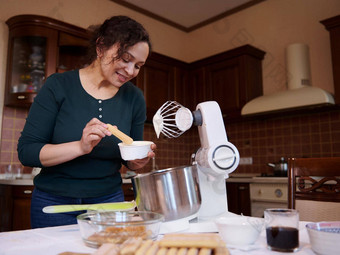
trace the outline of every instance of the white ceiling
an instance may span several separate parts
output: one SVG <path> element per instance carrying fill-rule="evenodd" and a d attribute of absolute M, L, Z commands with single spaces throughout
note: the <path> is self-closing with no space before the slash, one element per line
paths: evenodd
<path fill-rule="evenodd" d="M 110 0 L 116 3 L 124 6 L 168 24 L 187 32 L 191 31 L 209 23 L 215 21 L 231 14 L 249 7 L 265 0 Z"/>

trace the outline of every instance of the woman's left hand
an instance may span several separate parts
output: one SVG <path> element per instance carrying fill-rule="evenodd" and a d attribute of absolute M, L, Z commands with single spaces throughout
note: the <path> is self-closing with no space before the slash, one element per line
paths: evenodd
<path fill-rule="evenodd" d="M 148 163 L 151 158 L 155 157 L 155 151 L 157 147 L 155 144 L 151 144 L 151 150 L 153 151 L 148 152 L 148 153 L 147 157 L 142 159 L 138 159 L 132 160 L 127 162 L 128 166 L 129 169 L 133 170 L 137 170 L 142 168 Z"/>

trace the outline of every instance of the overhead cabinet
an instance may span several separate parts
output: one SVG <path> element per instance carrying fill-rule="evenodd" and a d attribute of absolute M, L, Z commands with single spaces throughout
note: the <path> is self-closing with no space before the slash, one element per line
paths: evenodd
<path fill-rule="evenodd" d="M 223 117 L 229 119 L 239 118 L 243 106 L 250 100 L 263 94 L 262 85 L 262 61 L 266 53 L 250 45 L 245 45 L 199 61 L 192 64 L 193 68 L 191 73 L 193 94 L 198 97 L 194 99 L 196 104 L 202 101 L 213 100 L 219 102 Z"/>
<path fill-rule="evenodd" d="M 333 77 L 334 83 L 334 95 L 335 103 L 340 106 L 340 46 L 339 48 L 340 42 L 340 15 L 338 15 L 325 20 L 322 20 L 321 22 L 329 32 L 330 36 L 330 42 L 332 58 Z"/>
<path fill-rule="evenodd" d="M 174 100 L 193 110 L 197 104 L 204 101 L 213 100 L 219 102 L 224 118 L 232 119 L 240 117 L 240 111 L 245 104 L 252 99 L 262 95 L 262 71 L 261 62 L 264 56 L 264 52 L 249 45 L 245 45 L 192 63 L 187 63 L 156 53 L 152 53 L 138 75 L 133 81 L 144 92 L 147 108 L 147 120 L 152 121 L 153 116 L 162 104 L 169 100 Z M 90 31 L 56 20 L 46 17 L 34 15 L 21 15 L 10 18 L 6 23 L 9 27 L 9 38 L 5 102 L 6 106 L 22 106 L 29 107 L 48 76 L 56 72 L 62 72 L 83 67 L 86 63 L 86 57 L 87 42 L 91 35 Z"/>
<path fill-rule="evenodd" d="M 156 53 L 152 53 L 139 73 L 136 79 L 136 85 L 143 91 L 147 107 L 147 120 L 152 122 L 152 119 L 157 110 L 168 100 L 174 100 L 185 105 L 186 101 L 188 98 L 186 87 L 189 87 L 187 80 L 188 75 L 187 70 L 187 64 L 172 58 Z"/>
<path fill-rule="evenodd" d="M 10 106 L 29 107 L 38 92 L 43 85 L 46 77 L 56 72 L 62 72 L 81 67 L 85 64 L 85 58 L 88 38 L 90 37 L 90 32 L 84 29 L 47 17 L 35 15 L 20 15 L 9 18 L 6 22 L 9 28 L 8 55 L 7 62 L 6 84 L 5 105 Z"/>
<path fill-rule="evenodd" d="M 266 53 L 250 45 L 246 45 L 205 59 L 191 63 L 186 63 L 155 53 L 151 55 L 137 77 L 136 85 L 143 90 L 147 106 L 147 115 L 148 121 L 152 121 L 152 117 L 163 103 L 169 100 L 174 100 L 182 104 L 193 111 L 199 102 L 214 100 L 218 102 L 221 108 L 223 116 L 228 119 L 235 119 L 240 118 L 242 107 L 250 100 L 263 94 L 262 85 L 262 61 Z"/>

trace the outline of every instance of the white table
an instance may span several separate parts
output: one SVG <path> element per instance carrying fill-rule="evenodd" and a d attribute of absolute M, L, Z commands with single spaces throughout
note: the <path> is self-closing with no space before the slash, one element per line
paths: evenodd
<path fill-rule="evenodd" d="M 47 255 L 55 255 L 67 251 L 89 253 L 93 253 L 95 249 L 86 246 L 83 242 L 80 235 L 79 229 L 77 225 L 71 225 L 67 226 L 55 227 L 21 231 L 3 232 L 0 233 L 0 255 L 38 255 L 42 254 Z M 248 254 L 253 255 L 262 255 L 267 254 L 280 255 L 278 254 L 286 255 L 290 253 L 282 253 L 269 251 L 266 247 L 266 242 L 265 233 L 263 230 L 255 245 L 257 248 L 249 251 L 245 250 L 229 248 L 231 255 L 244 255 Z M 300 222 L 300 250 L 292 254 L 297 255 L 305 255 L 314 254 L 310 247 L 309 240 L 306 228 L 305 229 L 306 222 Z"/>

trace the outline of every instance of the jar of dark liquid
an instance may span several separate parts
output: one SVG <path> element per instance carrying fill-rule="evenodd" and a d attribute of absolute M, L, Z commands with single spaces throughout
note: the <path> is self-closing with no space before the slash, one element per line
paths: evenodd
<path fill-rule="evenodd" d="M 294 252 L 298 250 L 299 246 L 299 215 L 297 211 L 293 209 L 277 208 L 273 208 L 271 209 L 266 209 L 264 213 L 265 219 L 266 235 L 267 241 L 267 245 L 268 249 L 276 251 L 285 252 Z"/>

